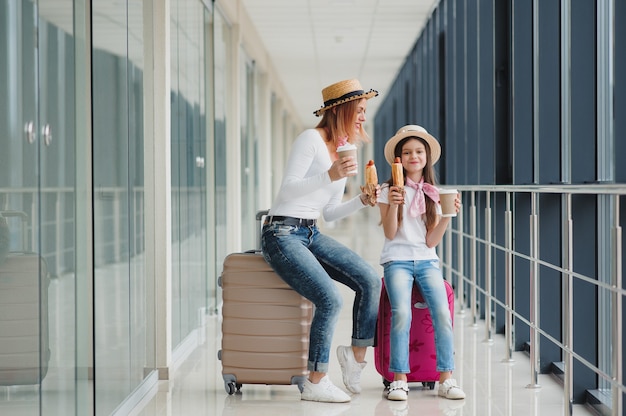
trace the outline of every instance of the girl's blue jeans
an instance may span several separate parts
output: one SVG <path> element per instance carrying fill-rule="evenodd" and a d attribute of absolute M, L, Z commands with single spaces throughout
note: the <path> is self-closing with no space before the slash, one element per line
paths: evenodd
<path fill-rule="evenodd" d="M 263 226 L 261 242 L 264 257 L 280 277 L 295 290 L 314 304 L 315 308 L 310 331 L 308 367 L 309 371 L 327 372 L 332 338 L 343 303 L 340 291 L 334 281 L 345 284 L 355 292 L 352 314 L 353 324 L 351 345 L 364 347 L 373 345 L 374 341 L 381 285 L 381 280 L 371 265 L 350 249 L 331 238 L 320 233 L 317 226 L 296 226 L 273 223 Z"/>
<path fill-rule="evenodd" d="M 409 343 L 412 314 L 411 296 L 413 284 L 417 285 L 430 311 L 434 330 L 436 352 L 437 372 L 443 372 L 454 371 L 454 336 L 446 289 L 438 260 L 403 261 L 393 261 L 383 264 L 385 285 L 391 306 L 392 315 L 390 341 L 390 356 L 389 371 L 396 373 L 410 373 L 409 353 Z"/>

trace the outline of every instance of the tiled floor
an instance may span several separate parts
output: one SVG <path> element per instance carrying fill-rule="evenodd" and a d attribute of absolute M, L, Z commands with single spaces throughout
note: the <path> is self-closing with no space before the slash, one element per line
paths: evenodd
<path fill-rule="evenodd" d="M 474 327 L 470 315 L 457 313 L 455 319 L 456 366 L 455 377 L 467 395 L 466 400 L 456 401 L 437 398 L 435 390 L 423 390 L 419 384 L 412 384 L 408 402 L 391 402 L 382 397 L 383 388 L 382 379 L 374 367 L 373 350 L 369 349 L 367 359 L 369 363 L 363 373 L 361 394 L 352 396 L 352 402 L 345 404 L 312 403 L 301 401 L 297 386 L 244 385 L 239 393 L 228 395 L 225 389 L 217 353 L 220 348 L 220 319 L 218 315 L 209 317 L 206 327 L 206 340 L 174 373 L 170 382 L 160 382 L 157 390 L 134 414 L 140 416 L 216 415 L 223 416 L 249 415 L 262 416 L 304 415 L 309 416 L 371 416 L 438 415 L 490 416 L 507 415 L 533 416 L 538 415 L 566 415 L 561 385 L 551 376 L 539 375 L 540 388 L 534 389 L 527 388 L 531 380 L 529 360 L 526 354 L 515 352 L 513 363 L 503 362 L 505 355 L 505 344 L 502 336 L 496 335 L 492 342 L 486 342 L 485 330 L 482 320 Z M 377 225 L 377 214 L 373 209 L 369 216 L 364 212 L 341 222 L 324 226 L 324 230 L 352 247 L 379 269 L 377 260 L 383 233 Z M 340 369 L 334 352 L 337 345 L 348 344 L 351 324 L 350 309 L 346 307 L 337 328 L 329 374 L 336 385 L 343 387 Z M 576 405 L 573 415 L 594 415 L 592 411 L 585 407 Z M 344 305 L 351 305 L 351 292 L 346 288 L 343 292 L 346 299 Z"/>

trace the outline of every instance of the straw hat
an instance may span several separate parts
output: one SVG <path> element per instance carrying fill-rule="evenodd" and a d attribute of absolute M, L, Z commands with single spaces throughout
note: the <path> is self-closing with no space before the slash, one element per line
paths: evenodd
<path fill-rule="evenodd" d="M 369 91 L 365 92 L 357 79 L 351 79 L 338 82 L 326 87 L 322 91 L 322 93 L 324 104 L 319 110 L 314 111 L 314 114 L 319 117 L 324 111 L 335 106 L 354 100 L 364 98 L 368 99 L 378 95 L 378 91 L 371 89 Z"/>
<path fill-rule="evenodd" d="M 439 160 L 441 153 L 441 148 L 439 142 L 422 127 L 418 125 L 406 125 L 398 130 L 395 135 L 388 140 L 384 149 L 384 154 L 387 161 L 391 166 L 394 162 L 395 158 L 395 149 L 398 143 L 403 139 L 409 137 L 418 137 L 424 139 L 428 144 L 430 148 L 431 160 L 431 165 L 433 165 Z"/>

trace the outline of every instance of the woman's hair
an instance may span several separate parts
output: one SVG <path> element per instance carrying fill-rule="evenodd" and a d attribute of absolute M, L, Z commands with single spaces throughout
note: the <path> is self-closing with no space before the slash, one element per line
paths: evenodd
<path fill-rule="evenodd" d="M 417 140 L 424 144 L 426 150 L 427 158 L 426 164 L 423 169 L 422 174 L 424 182 L 436 186 L 437 183 L 435 171 L 431 162 L 431 150 L 429 145 L 426 140 L 416 136 L 410 136 L 399 141 L 395 147 L 394 152 L 394 157 L 401 157 L 404 144 L 413 139 Z M 425 197 L 426 206 L 425 221 L 427 229 L 430 229 L 437 224 L 437 211 L 436 202 L 431 200 L 429 197 Z M 403 215 L 403 209 L 398 209 L 398 227 L 402 223 Z M 391 177 L 386 183 L 390 186 L 393 185 L 393 181 Z M 406 184 L 406 173 L 404 169 L 403 170 Z"/>
<path fill-rule="evenodd" d="M 370 138 L 361 125 L 359 134 L 355 133 L 354 124 L 355 116 L 361 100 L 354 100 L 335 106 L 324 111 L 322 118 L 316 127 L 327 129 L 329 139 L 334 141 L 336 146 L 338 146 L 338 140 L 347 136 L 350 143 L 357 144 L 361 141 L 365 142 L 369 142 Z"/>

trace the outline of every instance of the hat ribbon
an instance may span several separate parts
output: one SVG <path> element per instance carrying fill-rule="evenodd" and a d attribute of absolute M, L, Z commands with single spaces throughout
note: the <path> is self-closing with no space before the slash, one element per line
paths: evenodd
<path fill-rule="evenodd" d="M 416 190 L 416 193 L 409 207 L 409 214 L 413 217 L 418 217 L 426 212 L 425 195 L 426 195 L 432 200 L 437 203 L 439 202 L 439 192 L 437 188 L 429 183 L 425 183 L 423 176 L 418 183 L 416 183 L 408 177 L 406 179 L 406 185 Z"/>
<path fill-rule="evenodd" d="M 338 102 L 354 96 L 362 95 L 364 94 L 364 90 L 357 90 L 345 94 L 337 98 L 331 99 L 324 102 L 324 106 L 326 107 L 334 104 Z"/>

